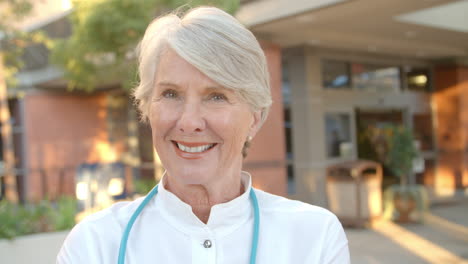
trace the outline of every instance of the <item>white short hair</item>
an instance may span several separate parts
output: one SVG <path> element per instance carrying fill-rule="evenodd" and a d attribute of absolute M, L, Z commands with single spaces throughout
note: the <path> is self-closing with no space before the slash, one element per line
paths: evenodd
<path fill-rule="evenodd" d="M 212 7 L 200 7 L 191 10 L 181 17 L 175 14 L 169 14 L 153 20 L 148 27 L 138 49 L 139 55 L 139 72 L 140 82 L 134 91 L 134 96 L 137 102 L 143 119 L 147 120 L 149 112 L 150 102 L 154 85 L 156 71 L 163 51 L 170 47 L 181 57 L 211 79 L 226 88 L 234 90 L 254 111 L 261 111 L 261 124 L 265 121 L 272 101 L 270 92 L 269 75 L 265 55 L 254 35 L 233 17 L 220 9 Z"/>

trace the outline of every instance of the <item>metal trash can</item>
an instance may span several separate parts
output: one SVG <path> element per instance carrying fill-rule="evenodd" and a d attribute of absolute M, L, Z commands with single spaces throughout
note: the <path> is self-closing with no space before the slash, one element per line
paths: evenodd
<path fill-rule="evenodd" d="M 336 214 L 344 226 L 363 227 L 382 214 L 382 194 L 381 190 L 382 176 L 382 166 L 377 162 L 365 160 L 352 161 L 336 164 L 327 168 L 327 193 L 329 208 L 332 212 Z"/>

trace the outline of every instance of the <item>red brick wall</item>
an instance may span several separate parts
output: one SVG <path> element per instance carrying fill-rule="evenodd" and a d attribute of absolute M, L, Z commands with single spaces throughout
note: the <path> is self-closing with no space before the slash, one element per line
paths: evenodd
<path fill-rule="evenodd" d="M 286 147 L 284 129 L 283 104 L 282 97 L 281 60 L 281 51 L 280 47 L 266 43 L 261 43 L 267 58 L 270 75 L 271 88 L 273 103 L 267 120 L 253 141 L 247 157 L 244 163 L 244 169 L 250 172 L 253 178 L 253 185 L 258 188 L 275 194 L 285 196 L 287 192 L 286 151 Z"/>
<path fill-rule="evenodd" d="M 433 102 L 435 106 L 436 130 L 435 131 L 439 153 L 437 163 L 437 173 L 435 181 L 436 188 L 453 189 L 467 187 L 468 183 L 468 118 L 468 68 L 461 66 L 440 66 L 435 69 L 435 91 L 433 97 Z"/>
<path fill-rule="evenodd" d="M 43 197 L 43 191 L 47 191 L 52 198 L 60 192 L 68 194 L 74 194 L 74 180 L 76 166 L 87 161 L 91 162 L 100 160 L 107 139 L 107 133 L 105 127 L 106 112 L 104 95 L 83 96 L 71 95 L 61 95 L 50 93 L 34 93 L 26 96 L 24 100 L 24 115 L 26 163 L 29 173 L 27 177 L 27 199 L 33 200 Z M 63 173 L 63 182 L 59 179 Z M 45 174 L 45 179 L 41 176 Z"/>

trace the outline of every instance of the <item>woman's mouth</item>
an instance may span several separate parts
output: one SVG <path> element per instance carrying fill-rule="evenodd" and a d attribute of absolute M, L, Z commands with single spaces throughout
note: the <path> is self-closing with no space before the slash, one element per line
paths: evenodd
<path fill-rule="evenodd" d="M 184 142 L 172 141 L 177 148 L 179 150 L 186 153 L 202 153 L 207 151 L 213 148 L 216 144 L 217 143 L 192 143 Z"/>

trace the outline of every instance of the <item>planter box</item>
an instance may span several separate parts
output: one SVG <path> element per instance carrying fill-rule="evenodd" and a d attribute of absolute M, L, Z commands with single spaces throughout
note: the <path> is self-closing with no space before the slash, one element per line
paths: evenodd
<path fill-rule="evenodd" d="M 43 233 L 29 235 L 25 236 L 17 237 L 12 240 L 6 240 L 4 239 L 0 240 L 0 263 L 5 264 L 28 264 L 32 263 L 37 264 L 47 264 L 56 263 L 56 257 L 61 247 L 61 246 L 69 231 L 63 231 L 59 232 Z"/>

